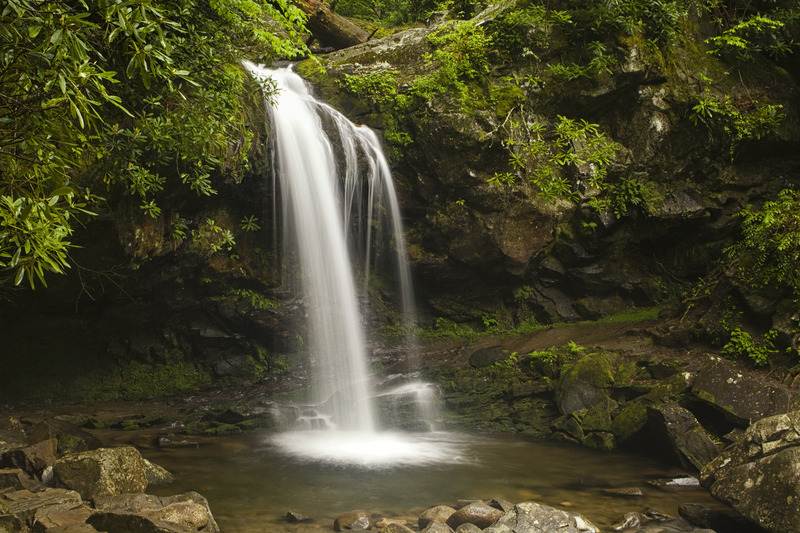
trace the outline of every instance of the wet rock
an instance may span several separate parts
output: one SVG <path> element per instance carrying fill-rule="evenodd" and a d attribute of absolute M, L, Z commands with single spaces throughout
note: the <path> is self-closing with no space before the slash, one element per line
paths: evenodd
<path fill-rule="evenodd" d="M 289 511 L 286 515 L 286 520 L 290 523 L 300 523 L 313 521 L 310 517 L 301 513 L 293 511 Z"/>
<path fill-rule="evenodd" d="M 650 480 L 647 483 L 655 487 L 663 488 L 686 487 L 695 487 L 700 486 L 700 480 L 693 476 L 683 476 L 674 478 Z"/>
<path fill-rule="evenodd" d="M 173 483 L 176 478 L 168 471 L 159 465 L 153 463 L 146 459 L 144 459 L 145 471 L 145 475 L 149 486 Z"/>
<path fill-rule="evenodd" d="M 488 505 L 495 508 L 500 510 L 504 513 L 508 512 L 514 509 L 514 504 L 511 502 L 502 498 L 494 498 L 487 501 Z"/>
<path fill-rule="evenodd" d="M 476 525 L 469 523 L 465 523 L 456 528 L 455 533 L 477 533 L 483 530 Z"/>
<path fill-rule="evenodd" d="M 482 501 L 478 501 L 470 503 L 459 509 L 446 520 L 446 523 L 450 528 L 455 529 L 461 525 L 467 523 L 471 523 L 483 529 L 493 524 L 504 515 L 504 512 L 496 508 L 490 506 L 486 503 Z"/>
<path fill-rule="evenodd" d="M 791 401 L 790 393 L 785 387 L 744 376 L 738 372 L 725 360 L 715 357 L 710 360 L 698 373 L 692 389 L 694 395 L 721 412 L 731 422 L 744 427 L 765 417 L 785 413 L 790 409 Z"/>
<path fill-rule="evenodd" d="M 97 496 L 144 492 L 148 486 L 146 465 L 144 459 L 136 448 L 129 447 L 105 448 L 65 456 L 53 465 L 57 485 L 78 491 L 85 499 L 93 499 Z"/>
<path fill-rule="evenodd" d="M 661 443 L 665 451 L 684 468 L 693 468 L 700 470 L 717 456 L 719 451 L 706 432 L 691 412 L 672 402 L 648 407 L 648 416 L 654 442 Z"/>
<path fill-rule="evenodd" d="M 457 510 L 449 506 L 439 505 L 426 510 L 419 516 L 418 523 L 419 529 L 422 530 L 432 522 L 436 520 L 445 524 L 450 517 Z"/>
<path fill-rule="evenodd" d="M 124 494 L 99 496 L 95 501 L 96 512 L 86 521 L 100 531 L 121 531 L 133 533 L 185 533 L 199 531 L 210 533 L 219 533 L 219 528 L 211 513 L 207 500 L 196 492 L 189 492 L 184 494 L 162 497 L 145 494 Z"/>
<path fill-rule="evenodd" d="M 800 531 L 800 410 L 785 414 L 769 417 L 758 421 L 749 427 L 741 440 L 729 446 L 713 461 L 701 471 L 701 483 L 718 499 L 728 504 L 741 514 L 769 531 L 775 532 Z"/>
<path fill-rule="evenodd" d="M 445 523 L 441 522 L 437 520 L 433 520 L 423 529 L 421 529 L 421 533 L 453 533 L 453 530 Z"/>
<path fill-rule="evenodd" d="M 684 503 L 678 506 L 678 514 L 687 521 L 697 527 L 706 528 L 722 532 L 730 531 L 738 533 L 761 533 L 763 530 L 729 507 L 709 507 L 703 504 L 691 503 Z"/>
<path fill-rule="evenodd" d="M 51 439 L 56 439 L 58 443 L 58 453 L 62 454 L 66 453 L 87 451 L 91 449 L 95 449 L 101 447 L 101 442 L 96 437 L 76 426 L 66 421 L 55 419 L 42 421 L 33 427 L 28 436 L 28 441 L 31 445 Z"/>
<path fill-rule="evenodd" d="M 55 439 L 49 439 L 44 441 L 24 447 L 10 449 L 0 455 L 0 467 L 15 468 L 19 468 L 32 475 L 40 476 L 46 467 L 55 463 L 58 443 Z"/>
<path fill-rule="evenodd" d="M 531 502 L 517 504 L 514 509 L 503 516 L 493 525 L 482 530 L 486 533 L 536 532 L 581 533 L 599 533 L 600 530 L 580 514 L 561 510 Z"/>
<path fill-rule="evenodd" d="M 638 530 L 643 522 L 647 520 L 642 513 L 634 512 L 627 512 L 621 519 L 614 523 L 611 527 L 613 531 Z"/>
<path fill-rule="evenodd" d="M 607 495 L 626 498 L 636 498 L 643 497 L 643 493 L 641 489 L 637 487 L 625 487 L 623 488 L 610 488 L 602 490 L 602 493 Z"/>
<path fill-rule="evenodd" d="M 373 525 L 369 514 L 363 510 L 354 510 L 338 515 L 334 522 L 334 527 L 335 531 L 350 530 L 368 530 Z"/>

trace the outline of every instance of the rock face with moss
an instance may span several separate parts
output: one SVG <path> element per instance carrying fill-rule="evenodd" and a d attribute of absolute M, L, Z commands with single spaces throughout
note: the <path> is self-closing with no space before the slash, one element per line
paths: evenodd
<path fill-rule="evenodd" d="M 780 188 L 797 180 L 797 160 L 791 146 L 798 141 L 797 82 L 783 70 L 783 64 L 757 54 L 737 63 L 721 40 L 707 39 L 714 33 L 708 13 L 672 12 L 658 23 L 655 11 L 626 29 L 618 25 L 629 13 L 605 12 L 590 2 L 584 8 L 555 12 L 524 3 L 500 2 L 471 21 L 437 20 L 430 28 L 417 28 L 325 56 L 320 60 L 325 73 L 310 65 L 301 66 L 323 96 L 358 120 L 382 130 L 403 188 L 409 221 L 410 250 L 427 312 L 461 321 L 478 321 L 487 313 L 511 325 L 533 319 L 544 322 L 590 318 L 675 298 L 684 285 L 702 276 L 736 236 L 736 212 L 750 202 L 776 194 Z M 596 24 L 578 38 L 571 28 L 582 28 L 588 18 Z M 745 314 L 755 310 L 745 302 L 732 302 Z M 655 9 L 679 9 L 665 4 Z"/>

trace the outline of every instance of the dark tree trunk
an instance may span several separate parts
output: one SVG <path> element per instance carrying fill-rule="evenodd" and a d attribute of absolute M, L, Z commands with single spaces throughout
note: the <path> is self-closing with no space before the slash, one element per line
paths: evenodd
<path fill-rule="evenodd" d="M 343 17 L 333 12 L 329 4 L 321 0 L 295 0 L 295 4 L 309 16 L 307 27 L 314 37 L 324 46 L 328 46 L 339 49 L 362 43 L 368 40 L 369 34 L 364 30 Z"/>

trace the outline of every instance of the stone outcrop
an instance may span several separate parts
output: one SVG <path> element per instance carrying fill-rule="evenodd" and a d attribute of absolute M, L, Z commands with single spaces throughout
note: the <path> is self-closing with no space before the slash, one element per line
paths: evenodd
<path fill-rule="evenodd" d="M 773 533 L 784 533 L 790 531 L 800 531 L 800 411 L 793 411 L 789 413 L 765 418 L 751 425 L 740 440 L 726 448 L 717 458 L 705 467 L 701 473 L 701 481 L 715 497 L 727 503 L 744 516 Z"/>
<path fill-rule="evenodd" d="M 768 384 L 761 380 L 745 376 L 731 367 L 730 363 L 718 358 L 712 358 L 698 373 L 691 392 L 698 398 L 723 413 L 727 419 L 743 428 L 756 421 L 765 417 L 787 412 L 791 404 L 791 395 L 785 387 L 775 384 Z"/>
<path fill-rule="evenodd" d="M 653 445 L 657 445 L 661 443 L 667 444 L 671 453 L 684 468 L 700 470 L 718 455 L 719 450 L 692 413 L 672 402 L 648 406 L 648 415 L 651 425 L 654 429 L 654 433 L 651 437 Z"/>

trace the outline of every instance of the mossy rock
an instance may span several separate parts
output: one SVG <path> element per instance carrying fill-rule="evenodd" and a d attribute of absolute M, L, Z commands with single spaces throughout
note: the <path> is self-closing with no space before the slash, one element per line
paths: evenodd
<path fill-rule="evenodd" d="M 592 448 L 603 451 L 611 451 L 616 448 L 616 444 L 614 434 L 607 432 L 600 431 L 587 434 L 581 441 L 583 445 Z"/>
<path fill-rule="evenodd" d="M 648 419 L 647 410 L 645 403 L 640 401 L 630 403 L 621 409 L 611 424 L 611 432 L 616 436 L 618 443 L 623 443 L 645 427 Z"/>
<path fill-rule="evenodd" d="M 606 397 L 589 409 L 586 412 L 582 418 L 581 425 L 585 433 L 597 431 L 611 432 L 612 420 L 613 414 L 617 411 L 618 407 L 617 402 L 610 398 Z"/>
<path fill-rule="evenodd" d="M 569 367 L 563 372 L 555 390 L 555 398 L 561 412 L 565 414 L 582 409 L 588 409 L 608 398 L 608 392 L 614 383 L 614 357 L 609 352 L 598 352 L 589 354 Z"/>

